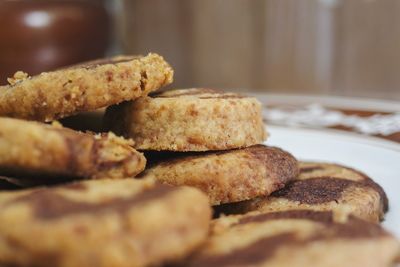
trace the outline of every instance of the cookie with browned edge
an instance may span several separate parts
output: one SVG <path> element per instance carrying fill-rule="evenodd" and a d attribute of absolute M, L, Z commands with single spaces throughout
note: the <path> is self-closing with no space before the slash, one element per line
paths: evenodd
<path fill-rule="evenodd" d="M 271 196 L 218 207 L 216 209 L 221 213 L 244 213 L 255 210 L 266 212 L 297 209 L 308 209 L 325 211 L 338 209 L 344 209 L 353 214 L 364 219 L 374 222 L 378 222 L 383 219 L 385 213 L 388 209 L 388 199 L 383 189 L 370 178 L 364 174 L 356 170 L 336 164 L 309 162 L 300 162 L 300 174 L 297 179 L 287 184 L 285 188 L 275 192 Z"/>
<path fill-rule="evenodd" d="M 267 195 L 281 188 L 291 180 L 296 178 L 298 173 L 297 161 L 291 154 L 278 148 L 261 145 L 256 145 L 247 148 L 223 151 L 191 154 L 181 153 L 177 156 L 173 154 L 167 154 L 171 158 L 161 161 L 146 169 L 141 177 L 148 178 L 153 178 L 161 182 L 173 185 L 186 185 L 195 187 L 203 191 L 209 196 L 211 204 L 216 205 L 222 203 L 230 203 Z M 149 161 L 154 161 L 154 154 L 146 155 Z"/>
<path fill-rule="evenodd" d="M 155 184 L 150 181 L 140 181 L 132 179 L 116 180 L 104 180 L 87 181 L 56 187 L 0 193 L 0 266 L 83 267 L 131 267 L 156 266 L 169 261 L 181 259 L 204 241 L 208 233 L 211 213 L 207 197 L 197 189 L 185 187 L 173 187 Z"/>
<path fill-rule="evenodd" d="M 55 182 L 62 179 L 79 178 L 123 178 L 135 176 L 145 168 L 146 158 L 132 147 L 132 141 L 117 137 L 113 134 L 93 135 L 79 132 L 56 125 L 48 125 L 43 123 L 7 118 L 0 118 L 0 176 L 7 176 L 15 178 L 25 178 L 32 181 L 48 179 Z"/>
<path fill-rule="evenodd" d="M 242 216 L 231 216 L 221 218 L 214 222 L 213 233 L 206 243 L 200 250 L 179 265 L 187 267 L 232 267 L 250 266 L 255 267 L 261 266 L 270 267 L 303 267 L 307 266 L 320 267 L 334 266 L 371 267 L 387 267 L 394 266 L 396 259 L 400 254 L 400 246 L 396 238 L 385 231 L 380 225 L 362 220 L 344 213 L 327 211 L 295 210 L 269 213 L 254 213 Z"/>
<path fill-rule="evenodd" d="M 131 138 L 135 141 L 135 148 L 142 150 L 173 151 L 198 151 L 221 150 L 241 148 L 261 143 L 267 138 L 262 118 L 260 102 L 255 98 L 232 93 L 226 93 L 210 89 L 198 88 L 168 91 L 141 98 L 135 101 L 122 103 L 121 105 L 108 107 L 105 117 L 105 129 L 113 131 L 120 135 Z"/>
<path fill-rule="evenodd" d="M 121 56 L 84 63 L 75 66 L 41 74 L 30 78 L 26 73 L 19 71 L 9 81 L 9 85 L 0 87 L 0 116 L 4 116 L 31 120 L 50 121 L 85 111 L 90 111 L 129 100 L 133 100 L 172 82 L 173 76 L 173 70 L 163 58 L 156 54 L 150 54 L 144 57 L 140 56 Z"/>

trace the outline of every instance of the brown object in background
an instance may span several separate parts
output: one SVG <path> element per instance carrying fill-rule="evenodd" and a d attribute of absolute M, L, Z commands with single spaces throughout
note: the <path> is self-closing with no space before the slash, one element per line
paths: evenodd
<path fill-rule="evenodd" d="M 400 76 L 398 72 L 400 65 L 400 27 L 396 27 L 400 22 L 400 1 L 395 0 L 379 1 L 303 0 L 185 0 L 124 0 L 120 31 L 123 47 L 128 53 L 144 53 L 150 50 L 164 55 L 176 71 L 175 87 L 188 87 L 244 88 L 254 91 L 313 93 L 375 97 L 400 100 Z"/>
<path fill-rule="evenodd" d="M 87 60 L 103 57 L 108 45 L 110 22 L 109 17 L 101 1 L 79 0 L 61 0 L 57 1 L 47 0 L 32 1 L 28 0 L 19 0 L 15 1 L 0 1 L 0 84 L 6 84 L 6 78 L 11 76 L 18 70 L 22 70 L 31 75 Z"/>

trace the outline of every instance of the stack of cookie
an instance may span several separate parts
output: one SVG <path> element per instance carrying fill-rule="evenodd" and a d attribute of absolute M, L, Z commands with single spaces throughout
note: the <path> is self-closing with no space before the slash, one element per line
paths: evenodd
<path fill-rule="evenodd" d="M 195 187 L 206 193 L 209 197 L 212 205 L 242 201 L 268 195 L 281 188 L 288 182 L 296 177 L 298 173 L 297 161 L 292 155 L 280 149 L 262 145 L 267 136 L 261 114 L 261 104 L 254 98 L 231 93 L 224 93 L 209 89 L 184 89 L 164 92 L 141 98 L 137 100 L 110 107 L 107 111 L 105 117 L 105 123 L 109 129 L 117 134 L 133 140 L 137 149 L 147 151 L 146 158 L 150 161 L 147 168 L 140 178 L 151 178 L 174 186 L 187 185 Z"/>
<path fill-rule="evenodd" d="M 145 96 L 149 93 L 172 82 L 173 70 L 161 56 L 153 54 L 143 57 L 118 57 L 106 60 L 97 61 L 31 77 L 22 72 L 17 72 L 7 85 L 0 88 L 0 182 L 1 190 L 0 195 L 0 266 L 61 266 L 65 267 L 116 266 L 149 266 L 183 258 L 205 240 L 208 232 L 211 214 L 208 198 L 197 189 L 159 185 L 149 180 L 122 179 L 134 177 L 145 169 L 146 158 L 132 146 L 134 141 L 115 136 L 111 133 L 98 134 L 77 132 L 63 127 L 54 120 Z M 39 186 L 32 189 L 10 190 L 34 186 Z M 63 184 L 78 179 L 87 181 Z M 50 184 L 58 184 L 52 187 L 44 187 Z"/>
<path fill-rule="evenodd" d="M 41 183 L 45 181 L 51 183 L 56 183 L 65 179 L 110 178 L 132 177 L 144 170 L 146 161 L 143 155 L 132 147 L 132 141 L 117 137 L 112 134 L 102 134 L 96 135 L 74 131 L 61 126 L 55 120 L 82 112 L 94 110 L 141 97 L 172 82 L 173 71 L 160 55 L 150 54 L 145 57 L 118 57 L 101 61 L 96 61 L 48 73 L 43 73 L 34 77 L 28 77 L 27 73 L 17 72 L 9 81 L 9 85 L 0 88 L 0 123 L 0 175 L 15 178 L 19 181 L 30 183 Z M 40 122 L 54 122 L 51 126 Z M 39 122 L 31 122 L 27 120 L 33 120 Z"/>
<path fill-rule="evenodd" d="M 388 201 L 382 188 L 362 173 L 346 167 L 332 164 L 298 162 L 290 153 L 263 144 L 267 136 L 261 115 L 261 105 L 255 98 L 207 89 L 188 89 L 154 93 L 158 89 L 172 82 L 173 70 L 161 56 L 150 54 L 144 57 L 125 56 L 92 62 L 32 77 L 19 71 L 0 89 L 0 266 L 41 267 L 77 267 L 215 266 L 390 266 L 400 253 L 399 242 L 377 224 L 388 209 Z M 64 127 L 54 120 L 107 107 L 104 123 L 108 133 L 79 132 Z M 336 251 L 334 257 L 326 251 Z"/>
<path fill-rule="evenodd" d="M 206 193 L 215 211 L 213 221 L 209 238 L 203 246 L 181 262 L 175 264 L 179 266 L 343 266 L 349 263 L 353 266 L 390 266 L 399 252 L 399 243 L 375 223 L 380 222 L 388 208 L 388 200 L 382 188 L 365 175 L 355 170 L 340 165 L 310 162 L 298 163 L 292 155 L 278 148 L 262 145 L 267 137 L 261 115 L 261 105 L 256 99 L 236 94 L 196 88 L 192 89 L 174 90 L 155 94 L 108 108 L 105 117 L 105 125 L 118 135 L 133 139 L 137 149 L 144 151 L 148 162 L 147 169 L 138 177 L 176 186 L 186 185 L 195 187 Z M 332 249 L 341 254 L 333 261 L 325 251 Z M 378 249 L 382 252 L 379 257 L 373 258 L 368 255 Z M 363 255 L 354 259 L 354 252 Z M 226 217 L 220 214 L 237 214 Z"/>

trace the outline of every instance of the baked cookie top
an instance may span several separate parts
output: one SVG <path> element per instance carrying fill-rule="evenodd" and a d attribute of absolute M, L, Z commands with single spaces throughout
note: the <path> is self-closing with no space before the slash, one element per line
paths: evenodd
<path fill-rule="evenodd" d="M 142 150 L 173 151 L 199 151 L 222 150 L 241 148 L 262 143 L 267 137 L 262 117 L 262 110 L 260 102 L 255 98 L 232 93 L 226 93 L 211 89 L 194 88 L 174 90 L 154 94 L 150 96 L 141 98 L 136 101 L 123 103 L 119 105 L 108 108 L 105 117 L 105 124 L 106 130 L 111 130 L 118 134 L 131 138 L 135 141 L 135 148 Z"/>
<path fill-rule="evenodd" d="M 399 242 L 379 225 L 362 220 L 344 213 L 327 211 L 295 210 L 269 213 L 261 213 L 257 212 L 241 216 L 232 216 L 220 218 L 214 222 L 212 233 L 210 238 L 202 248 L 185 262 L 181 266 L 195 267 L 200 266 L 217 267 L 232 266 L 278 266 L 282 267 L 297 266 L 377 266 L 392 266 L 400 252 Z"/>
<path fill-rule="evenodd" d="M 156 54 L 150 54 L 146 56 L 119 56 L 107 59 L 93 61 L 31 77 L 22 72 L 17 72 L 13 78 L 8 79 L 10 85 L 0 86 L 0 116 L 4 116 L 31 120 L 50 121 L 85 111 L 90 111 L 140 97 L 172 82 L 173 78 L 173 70 L 163 58 Z"/>
<path fill-rule="evenodd" d="M 184 185 L 196 187 L 206 193 L 209 197 L 212 205 L 216 205 L 222 203 L 230 203 L 267 195 L 283 187 L 290 181 L 296 178 L 298 173 L 298 169 L 297 160 L 289 153 L 278 148 L 261 145 L 256 145 L 247 148 L 215 152 L 197 153 L 149 153 L 145 155 L 151 163 L 148 169 L 143 173 L 141 177 L 153 178 L 161 182 L 173 185 Z"/>
<path fill-rule="evenodd" d="M 346 209 L 350 212 L 360 217 L 374 222 L 378 222 L 383 219 L 384 214 L 388 209 L 388 199 L 383 189 L 370 178 L 358 171 L 347 167 L 336 164 L 313 162 L 300 162 L 300 173 L 297 179 L 288 183 L 284 188 L 273 193 L 270 197 L 264 198 L 257 198 L 253 200 L 219 208 L 219 212 L 225 213 L 242 213 L 254 210 L 267 211 L 273 212 L 274 211 L 296 209 L 331 210 L 338 209 Z"/>
<path fill-rule="evenodd" d="M 135 179 L 111 180 L 104 179 L 74 183 L 56 187 L 0 193 L 0 219 L 2 223 L 0 227 L 0 264 L 8 266 L 60 266 L 64 267 L 119 266 L 124 267 L 158 265 L 167 261 L 180 259 L 204 241 L 208 233 L 211 212 L 207 197 L 196 189 L 184 187 L 173 187 Z"/>
<path fill-rule="evenodd" d="M 33 181 L 37 180 L 41 182 L 47 179 L 54 182 L 64 179 L 79 178 L 120 178 L 133 177 L 144 169 L 146 162 L 144 156 L 132 147 L 133 142 L 117 136 L 111 133 L 95 135 L 88 133 L 83 133 L 68 129 L 56 124 L 52 125 L 36 122 L 7 118 L 0 118 L 0 175 L 16 178 L 22 178 Z"/>

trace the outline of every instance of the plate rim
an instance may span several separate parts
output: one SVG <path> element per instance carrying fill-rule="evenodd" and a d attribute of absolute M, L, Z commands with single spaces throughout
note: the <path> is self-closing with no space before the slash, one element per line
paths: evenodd
<path fill-rule="evenodd" d="M 337 129 L 327 128 L 312 128 L 300 126 L 287 126 L 272 124 L 267 123 L 266 127 L 267 133 L 271 129 L 283 129 L 300 130 L 309 133 L 313 134 L 323 133 L 335 136 L 340 136 L 340 138 L 344 138 L 351 139 L 352 142 L 360 143 L 373 146 L 377 146 L 398 152 L 400 153 L 400 143 L 378 137 L 360 134 L 355 132 L 345 131 Z M 268 138 L 264 143 L 268 144 Z"/>

